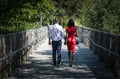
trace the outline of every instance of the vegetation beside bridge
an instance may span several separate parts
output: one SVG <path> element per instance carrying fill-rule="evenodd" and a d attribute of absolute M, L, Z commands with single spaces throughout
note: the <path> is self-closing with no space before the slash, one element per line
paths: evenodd
<path fill-rule="evenodd" d="M 0 3 L 0 34 L 7 34 L 12 32 L 17 32 L 34 28 L 37 28 L 41 26 L 39 25 L 47 25 L 49 21 L 53 20 L 54 17 L 59 17 L 61 20 L 61 25 L 65 27 L 69 18 L 73 18 L 80 24 L 84 26 L 88 27 L 102 31 L 111 32 L 111 33 L 120 34 L 120 19 L 119 14 L 120 16 L 120 9 L 119 11 L 120 5 L 120 1 L 116 0 L 107 0 L 103 1 L 99 0 L 72 0 L 74 1 L 69 0 L 63 1 L 65 0 L 23 0 L 19 1 L 15 0 L 11 1 L 12 0 L 1 0 Z M 39 21 L 42 20 L 42 22 Z"/>

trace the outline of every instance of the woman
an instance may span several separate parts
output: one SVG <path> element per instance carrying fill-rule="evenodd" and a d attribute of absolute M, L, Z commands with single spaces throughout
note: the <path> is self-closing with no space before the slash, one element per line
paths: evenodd
<path fill-rule="evenodd" d="M 76 41 L 75 36 L 78 36 L 77 28 L 75 27 L 74 20 L 73 19 L 69 19 L 68 24 L 66 28 L 66 38 L 68 50 L 69 66 L 72 67 L 74 56 L 75 51 L 76 47 Z"/>

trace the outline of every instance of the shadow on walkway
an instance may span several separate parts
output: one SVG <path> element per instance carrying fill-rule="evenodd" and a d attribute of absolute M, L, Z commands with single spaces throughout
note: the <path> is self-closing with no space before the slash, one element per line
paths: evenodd
<path fill-rule="evenodd" d="M 28 61 L 23 63 L 20 68 L 13 72 L 10 77 L 4 79 L 116 79 L 113 75 L 113 74 L 110 69 L 104 67 L 106 66 L 101 62 L 97 61 L 100 59 L 95 55 L 94 55 L 92 50 L 90 50 L 82 44 L 79 44 L 77 47 L 77 49 L 75 55 L 74 63 L 72 67 L 68 67 L 69 64 L 68 63 L 67 48 L 64 44 L 62 47 L 62 62 L 60 66 L 58 67 L 56 67 L 52 65 L 51 46 L 48 45 L 47 41 L 46 39 L 45 43 L 44 43 L 35 50 L 34 50 L 32 54 L 30 54 Z"/>

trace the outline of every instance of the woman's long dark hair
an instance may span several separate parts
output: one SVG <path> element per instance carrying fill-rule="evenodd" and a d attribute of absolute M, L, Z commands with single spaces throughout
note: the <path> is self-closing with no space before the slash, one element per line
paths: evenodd
<path fill-rule="evenodd" d="M 73 19 L 69 19 L 67 26 L 70 27 L 71 27 L 75 26 L 74 21 Z"/>

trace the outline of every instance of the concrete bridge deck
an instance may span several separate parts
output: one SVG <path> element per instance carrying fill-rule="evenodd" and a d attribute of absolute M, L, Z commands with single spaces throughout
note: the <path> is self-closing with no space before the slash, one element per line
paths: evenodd
<path fill-rule="evenodd" d="M 33 50 L 32 54 L 29 55 L 28 61 L 23 63 L 20 68 L 16 69 L 11 75 L 10 77 L 4 79 L 116 79 L 113 75 L 113 74 L 109 68 L 106 68 L 104 63 L 100 62 L 98 57 L 94 54 L 93 55 L 93 51 L 88 49 L 87 47 L 82 44 L 79 44 L 77 47 L 76 53 L 75 54 L 74 63 L 72 67 L 69 67 L 68 60 L 67 51 L 67 47 L 64 45 L 62 45 L 62 62 L 60 66 L 58 67 L 53 66 L 52 63 L 52 57 L 51 53 L 52 53 L 51 47 L 52 46 L 48 45 L 48 40 L 44 40 L 46 41 L 35 50 Z"/>

